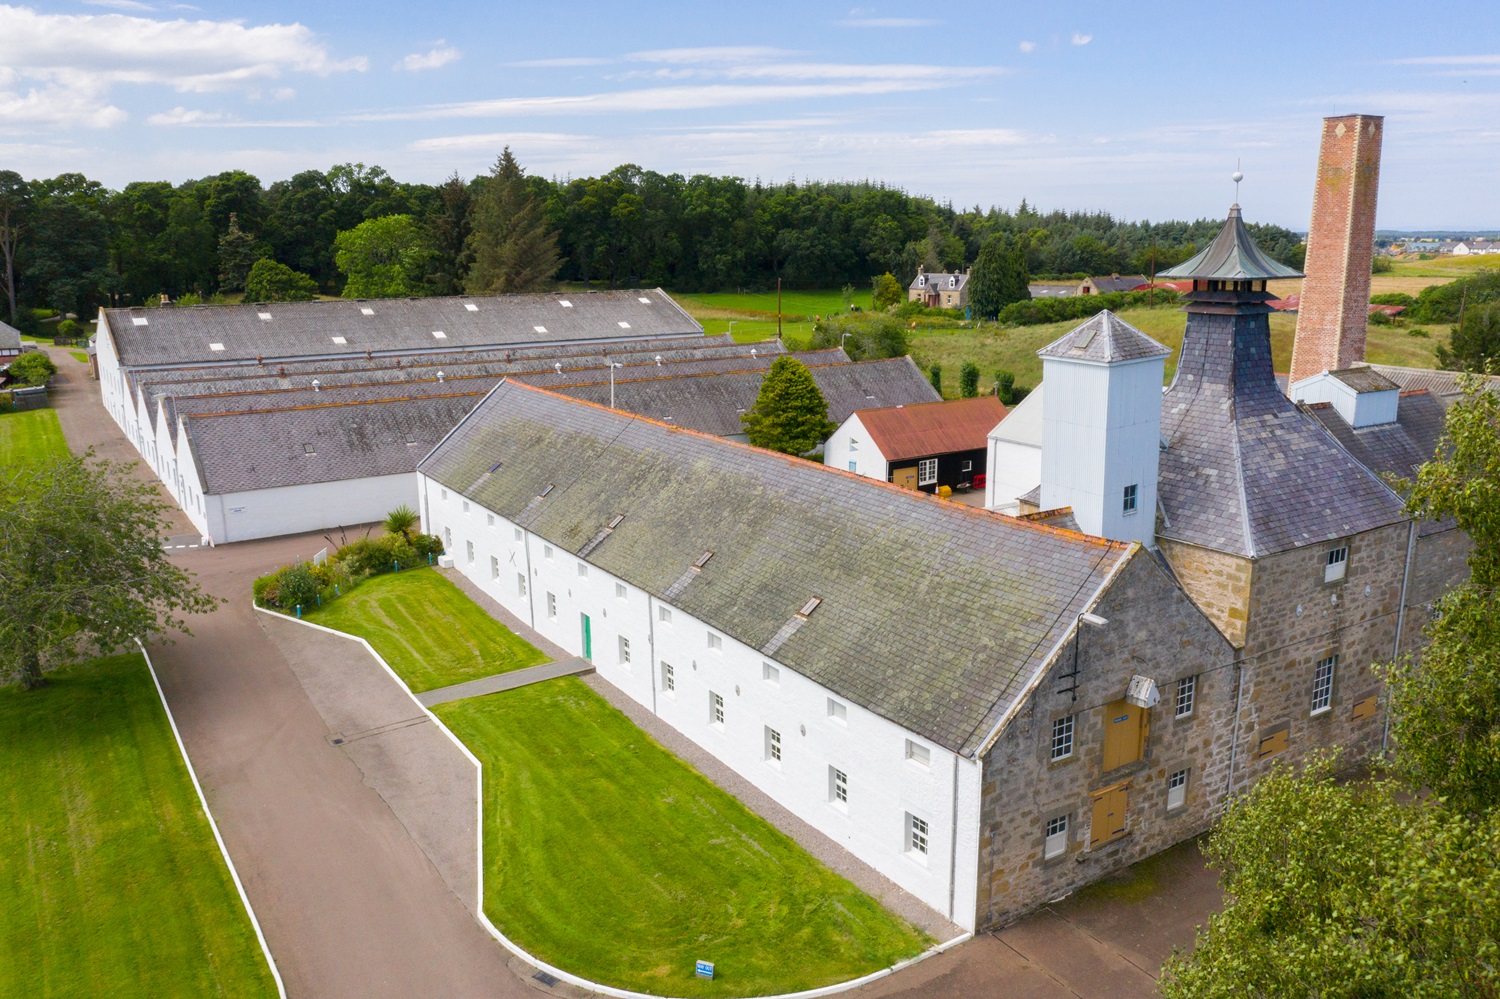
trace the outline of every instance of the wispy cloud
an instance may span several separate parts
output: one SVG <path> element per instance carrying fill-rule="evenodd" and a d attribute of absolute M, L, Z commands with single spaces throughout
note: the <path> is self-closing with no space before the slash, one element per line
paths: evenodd
<path fill-rule="evenodd" d="M 425 53 L 416 53 L 408 54 L 396 63 L 393 68 L 398 71 L 408 71 L 412 72 L 436 69 L 449 64 L 461 58 L 461 54 L 456 48 L 446 45 L 443 40 L 439 40 L 434 47 Z"/>
<path fill-rule="evenodd" d="M 1478 54 L 1476 55 L 1448 55 L 1398 58 L 1390 61 L 1395 65 L 1433 65 L 1456 66 L 1500 66 L 1500 54 Z"/>
<path fill-rule="evenodd" d="M 476 150 L 491 150 L 498 151 L 508 145 L 523 150 L 540 150 L 553 151 L 565 149 L 582 149 L 598 142 L 597 137 L 577 134 L 538 132 L 497 132 L 489 133 L 447 136 L 422 139 L 410 143 L 407 148 L 419 152 L 456 152 Z"/>
<path fill-rule="evenodd" d="M 761 46 L 715 46 L 711 47 L 690 47 L 639 51 L 628 54 L 625 58 L 631 61 L 674 64 L 738 64 L 766 60 L 780 59 L 801 54 L 797 51 Z"/>
<path fill-rule="evenodd" d="M 1024 40 L 1018 44 L 1019 51 L 1023 53 L 1033 53 L 1038 47 L 1036 41 Z"/>
<path fill-rule="evenodd" d="M 1089 44 L 1093 39 L 1093 34 L 1075 33 L 1071 35 L 1071 43 L 1075 46 L 1083 46 Z"/>
<path fill-rule="evenodd" d="M 945 22 L 935 19 L 903 17 L 849 17 L 836 22 L 842 26 L 872 28 L 891 28 L 906 29 L 930 27 L 940 25 Z"/>
<path fill-rule="evenodd" d="M 139 13 L 154 12 L 163 10 L 182 11 L 200 11 L 200 7 L 194 5 L 181 3 L 157 4 L 146 3 L 139 0 L 82 0 L 86 5 L 127 12 Z"/>
<path fill-rule="evenodd" d="M 505 63 L 505 66 L 513 68 L 567 68 L 601 66 L 611 64 L 614 60 L 602 58 L 588 57 L 558 57 L 516 61 Z"/>
<path fill-rule="evenodd" d="M 327 123 L 310 120 L 252 120 L 242 119 L 223 111 L 209 111 L 178 106 L 168 111 L 156 113 L 147 117 L 146 123 L 153 126 L 164 127 L 268 128 L 307 128 L 320 126 Z"/>

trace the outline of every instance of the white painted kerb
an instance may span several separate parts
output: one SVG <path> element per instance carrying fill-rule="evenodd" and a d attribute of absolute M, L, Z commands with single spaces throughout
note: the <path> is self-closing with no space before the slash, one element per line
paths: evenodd
<path fill-rule="evenodd" d="M 476 848 L 478 852 L 476 912 L 481 923 L 499 943 L 516 956 L 562 981 L 617 999 L 671 999 L 666 997 L 616 988 L 591 981 L 541 961 L 504 935 L 489 918 L 484 909 L 483 807 L 482 764 L 460 739 L 428 708 L 420 702 L 401 678 L 364 638 L 254 605 L 252 600 L 252 605 L 257 612 L 314 629 L 359 643 L 412 700 L 413 704 L 433 722 L 476 768 Z M 965 932 L 911 958 L 876 972 L 846 982 L 814 989 L 756 998 L 761 999 L 816 999 L 860 988 L 950 949 L 972 938 L 972 933 Z"/>

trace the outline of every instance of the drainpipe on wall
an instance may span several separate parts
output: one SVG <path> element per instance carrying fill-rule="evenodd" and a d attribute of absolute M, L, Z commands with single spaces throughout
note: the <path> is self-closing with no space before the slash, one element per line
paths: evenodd
<path fill-rule="evenodd" d="M 654 715 L 658 715 L 657 704 L 657 675 L 658 661 L 655 653 L 654 632 L 654 622 L 656 618 L 655 600 L 648 591 L 648 663 L 649 681 L 652 694 L 652 711 Z"/>
<path fill-rule="evenodd" d="M 1417 536 L 1415 519 L 1409 523 L 1408 546 L 1401 587 L 1396 624 L 1396 631 L 1393 649 L 1393 661 L 1400 655 L 1408 588 L 1411 569 L 1414 559 Z M 1381 745 L 1382 750 L 1388 748 L 1391 720 L 1390 702 L 1387 698 Z"/>
<path fill-rule="evenodd" d="M 1235 677 L 1236 683 L 1235 706 L 1235 714 L 1232 734 L 1225 796 L 1227 805 L 1227 800 L 1233 792 L 1233 783 L 1238 746 L 1243 697 L 1244 677 L 1244 659 L 1235 661 Z"/>
<path fill-rule="evenodd" d="M 523 546 L 526 562 L 526 591 L 529 625 L 535 632 L 535 579 L 532 568 L 530 553 L 530 546 L 531 532 L 523 527 Z"/>
<path fill-rule="evenodd" d="M 955 752 L 952 756 L 952 774 L 951 778 L 952 804 L 950 826 L 950 859 L 948 908 L 947 917 L 950 922 L 954 922 L 955 906 L 956 880 L 957 829 L 958 805 L 957 799 L 959 766 L 958 756 Z"/>

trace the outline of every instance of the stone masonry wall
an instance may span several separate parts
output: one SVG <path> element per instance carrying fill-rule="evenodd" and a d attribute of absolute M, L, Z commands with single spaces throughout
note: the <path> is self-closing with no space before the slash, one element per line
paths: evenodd
<path fill-rule="evenodd" d="M 1245 644 L 1251 592 L 1252 562 L 1245 558 L 1184 543 L 1161 538 L 1158 543 L 1184 590 L 1202 612 L 1238 648 Z"/>
<path fill-rule="evenodd" d="M 1324 119 L 1305 265 L 1306 277 L 1302 287 L 1290 378 L 1292 384 L 1326 370 L 1344 369 L 1364 358 L 1383 123 L 1381 116 L 1351 115 Z"/>
<path fill-rule="evenodd" d="M 1066 692 L 1073 663 L 1071 642 L 1063 647 L 1041 683 L 984 757 L 977 926 L 1000 925 L 1041 904 L 1206 830 L 1225 793 L 1236 679 L 1235 651 L 1146 551 L 1137 552 L 1093 610 L 1110 622 L 1102 627 L 1082 626 L 1077 701 Z M 1107 705 L 1123 697 L 1133 674 L 1153 678 L 1161 692 L 1162 702 L 1149 712 L 1143 759 L 1104 773 L 1102 747 Z M 1091 792 L 1129 780 L 1126 835 L 1090 850 Z M 1074 752 L 1068 759 L 1050 760 L 1052 721 L 1070 714 L 1075 716 Z M 1068 845 L 1062 856 L 1043 860 L 1046 823 L 1060 814 L 1069 816 Z M 1167 811 L 1167 775 L 1184 768 L 1190 772 L 1183 806 Z M 1177 682 L 1186 676 L 1197 676 L 1192 714 L 1175 718 Z"/>
<path fill-rule="evenodd" d="M 1403 622 L 1402 651 L 1419 651 L 1426 641 L 1423 630 L 1431 618 L 1431 604 L 1448 590 L 1468 578 L 1467 558 L 1472 544 L 1464 533 L 1455 528 L 1417 539 L 1415 556 L 1408 583 L 1405 618 Z"/>

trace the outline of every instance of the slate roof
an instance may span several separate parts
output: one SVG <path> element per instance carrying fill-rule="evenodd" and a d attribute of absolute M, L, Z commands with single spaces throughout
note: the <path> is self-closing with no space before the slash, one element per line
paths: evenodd
<path fill-rule="evenodd" d="M 622 381 L 617 377 L 614 390 L 616 408 L 718 437 L 745 433 L 740 415 L 754 406 L 764 375 L 760 370 L 680 376 L 670 375 Z M 840 424 L 858 409 L 939 401 L 940 397 L 909 357 L 819 366 L 808 368 L 826 401 L 830 420 Z M 608 407 L 611 388 L 606 380 L 553 386 L 544 379 L 517 379 L 538 384 L 561 394 Z"/>
<path fill-rule="evenodd" d="M 123 366 L 204 364 L 276 358 L 454 351 L 501 346 L 702 335 L 702 328 L 662 290 L 645 290 L 368 300 L 348 300 L 149 309 L 108 309 L 103 312 Z"/>
<path fill-rule="evenodd" d="M 889 462 L 965 451 L 982 450 L 986 447 L 987 433 L 1006 415 L 1006 408 L 994 395 L 971 398 L 855 411 L 876 448 Z"/>
<path fill-rule="evenodd" d="M 944 747 L 972 757 L 1090 600 L 1129 555 L 1130 547 L 947 503 L 838 470 L 587 405 L 517 383 L 504 382 L 421 463 L 420 471 L 569 552 L 579 552 L 617 515 L 624 518 L 586 560 L 660 598 L 673 589 L 672 603 L 716 630 L 763 651 L 840 695 Z M 823 601 L 804 621 L 797 612 L 814 595 Z M 706 550 L 714 556 L 695 573 L 689 569 Z M 485 475 L 498 460 L 503 471 Z"/>
<path fill-rule="evenodd" d="M 1303 277 L 1302 273 L 1275 261 L 1254 242 L 1244 225 L 1239 205 L 1235 204 L 1231 208 L 1225 225 L 1208 247 L 1183 263 L 1158 273 L 1158 278 L 1179 279 L 1216 279 L 1229 280 L 1290 278 Z"/>
<path fill-rule="evenodd" d="M 0 350 L 20 350 L 22 341 L 20 332 L 2 321 L 0 321 Z"/>
<path fill-rule="evenodd" d="M 1459 384 L 1462 372 L 1413 368 L 1387 365 L 1373 364 L 1369 368 L 1395 382 L 1404 391 L 1428 391 L 1441 402 L 1445 409 L 1462 396 Z M 1500 391 L 1500 376 L 1487 376 L 1485 380 L 1491 387 L 1492 391 Z"/>
<path fill-rule="evenodd" d="M 1344 449 L 1370 469 L 1408 479 L 1412 479 L 1421 465 L 1435 456 L 1444 426 L 1445 409 L 1442 403 L 1427 391 L 1404 394 L 1400 397 L 1397 422 L 1355 429 L 1345 422 L 1330 403 L 1303 405 L 1303 410 L 1319 421 Z M 1419 521 L 1419 533 L 1426 535 L 1451 528 L 1455 524 L 1450 520 L 1440 521 Z"/>
<path fill-rule="evenodd" d="M 1162 400 L 1162 433 L 1169 446 L 1160 454 L 1158 495 L 1164 518 L 1159 535 L 1243 556 L 1256 557 L 1347 536 L 1405 519 L 1401 501 L 1376 475 L 1346 452 L 1319 422 L 1295 407 L 1278 388 L 1271 362 L 1269 327 L 1260 292 L 1240 295 L 1218 292 L 1210 313 L 1191 303 L 1182 351 L 1174 380 Z"/>
<path fill-rule="evenodd" d="M 909 290 L 923 290 L 933 289 L 941 291 L 958 291 L 965 288 L 969 278 L 969 274 L 961 272 L 919 272 L 918 276 L 914 278 L 909 286 Z M 954 279 L 953 286 L 949 285 L 949 278 Z M 925 284 L 918 284 L 920 279 L 925 279 Z"/>
<path fill-rule="evenodd" d="M 1356 394 L 1396 390 L 1400 387 L 1394 382 L 1368 366 L 1361 365 L 1349 368 L 1329 371 L 1329 375 L 1355 391 Z"/>
<path fill-rule="evenodd" d="M 219 494 L 413 472 L 418 461 L 483 398 L 483 390 L 453 395 L 374 402 L 319 404 L 293 408 L 186 416 L 185 429 L 204 494 Z"/>
<path fill-rule="evenodd" d="M 1106 309 L 1101 311 L 1052 343 L 1037 351 L 1039 356 L 1107 363 L 1168 356 L 1172 351 Z"/>

